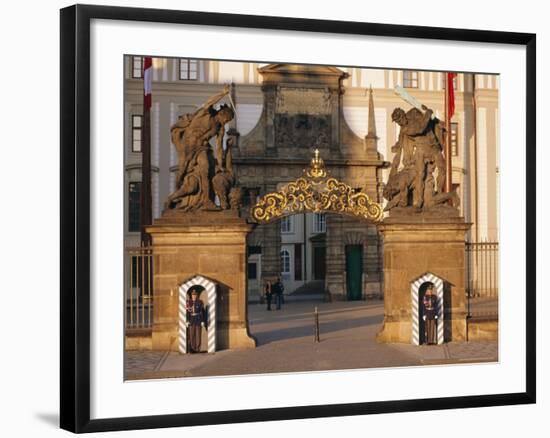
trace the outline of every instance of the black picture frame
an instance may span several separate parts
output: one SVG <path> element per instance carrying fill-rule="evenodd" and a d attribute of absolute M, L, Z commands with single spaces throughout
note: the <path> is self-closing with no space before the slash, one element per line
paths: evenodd
<path fill-rule="evenodd" d="M 61 10 L 60 28 L 61 148 L 61 235 L 60 308 L 61 312 L 60 377 L 60 427 L 76 433 L 231 423 L 402 412 L 535 403 L 536 399 L 536 271 L 536 237 L 535 232 L 536 200 L 536 38 L 535 34 L 321 20 L 286 17 L 275 17 L 104 6 L 75 5 Z M 499 43 L 524 46 L 526 50 L 526 143 L 527 147 L 526 212 L 526 357 L 525 392 L 391 401 L 259 409 L 119 418 L 90 419 L 90 166 L 90 22 L 94 19 L 118 20 L 266 29 L 428 39 L 448 41 Z"/>

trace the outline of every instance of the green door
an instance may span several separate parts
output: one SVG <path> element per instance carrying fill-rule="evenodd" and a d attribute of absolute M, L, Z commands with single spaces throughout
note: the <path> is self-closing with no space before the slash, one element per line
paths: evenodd
<path fill-rule="evenodd" d="M 363 248 L 362 245 L 346 245 L 346 270 L 347 296 L 348 300 L 362 300 L 362 252 Z"/>

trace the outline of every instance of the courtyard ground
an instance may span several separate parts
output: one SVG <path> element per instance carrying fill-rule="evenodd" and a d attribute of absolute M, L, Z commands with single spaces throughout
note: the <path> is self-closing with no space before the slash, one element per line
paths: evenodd
<path fill-rule="evenodd" d="M 125 375 L 128 380 L 158 378 L 212 376 L 363 368 L 428 365 L 476 362 L 492 362 L 498 360 L 498 343 L 494 341 L 481 341 L 460 343 L 452 342 L 436 346 L 416 346 L 408 344 L 381 344 L 376 342 L 375 336 L 381 326 L 383 318 L 383 301 L 338 302 L 326 303 L 308 300 L 287 300 L 281 310 L 267 311 L 263 304 L 249 304 L 250 333 L 257 339 L 257 348 L 248 350 L 225 350 L 210 354 L 205 353 L 182 355 L 176 352 L 132 351 L 125 352 Z M 320 315 L 320 343 L 314 342 L 314 310 L 317 305 Z"/>

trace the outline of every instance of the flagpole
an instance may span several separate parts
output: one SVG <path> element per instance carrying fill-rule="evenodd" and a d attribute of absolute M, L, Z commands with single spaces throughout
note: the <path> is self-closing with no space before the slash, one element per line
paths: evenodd
<path fill-rule="evenodd" d="M 140 199 L 140 208 L 141 241 L 143 246 L 148 246 L 150 243 L 150 236 L 145 230 L 146 226 L 151 225 L 152 221 L 152 199 L 151 176 L 151 124 L 150 111 L 152 99 L 151 93 L 152 73 L 152 58 L 148 57 L 144 57 L 143 65 L 144 71 L 143 75 L 144 81 L 143 121 L 142 126 L 142 179 Z"/>
<path fill-rule="evenodd" d="M 445 186 L 444 191 L 448 192 L 452 191 L 452 162 L 451 139 L 451 120 L 452 114 L 449 107 L 450 101 L 450 89 L 453 85 L 452 77 L 450 80 L 450 74 L 447 72 L 445 72 L 445 128 L 446 132 L 445 137 L 445 151 L 446 171 Z"/>

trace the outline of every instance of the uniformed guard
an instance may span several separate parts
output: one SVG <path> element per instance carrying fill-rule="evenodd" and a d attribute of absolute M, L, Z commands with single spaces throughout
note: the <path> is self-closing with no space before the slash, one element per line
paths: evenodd
<path fill-rule="evenodd" d="M 200 352 L 202 326 L 207 327 L 207 319 L 206 310 L 203 302 L 199 298 L 200 293 L 198 288 L 193 288 L 190 293 L 191 297 L 186 304 L 187 318 L 187 322 L 189 330 L 189 341 L 190 353 L 196 353 Z"/>
<path fill-rule="evenodd" d="M 426 291 L 422 301 L 423 319 L 425 322 L 425 338 L 428 345 L 437 344 L 437 332 L 438 306 L 437 297 L 435 293 L 433 284 L 429 284 L 426 289 Z"/>

